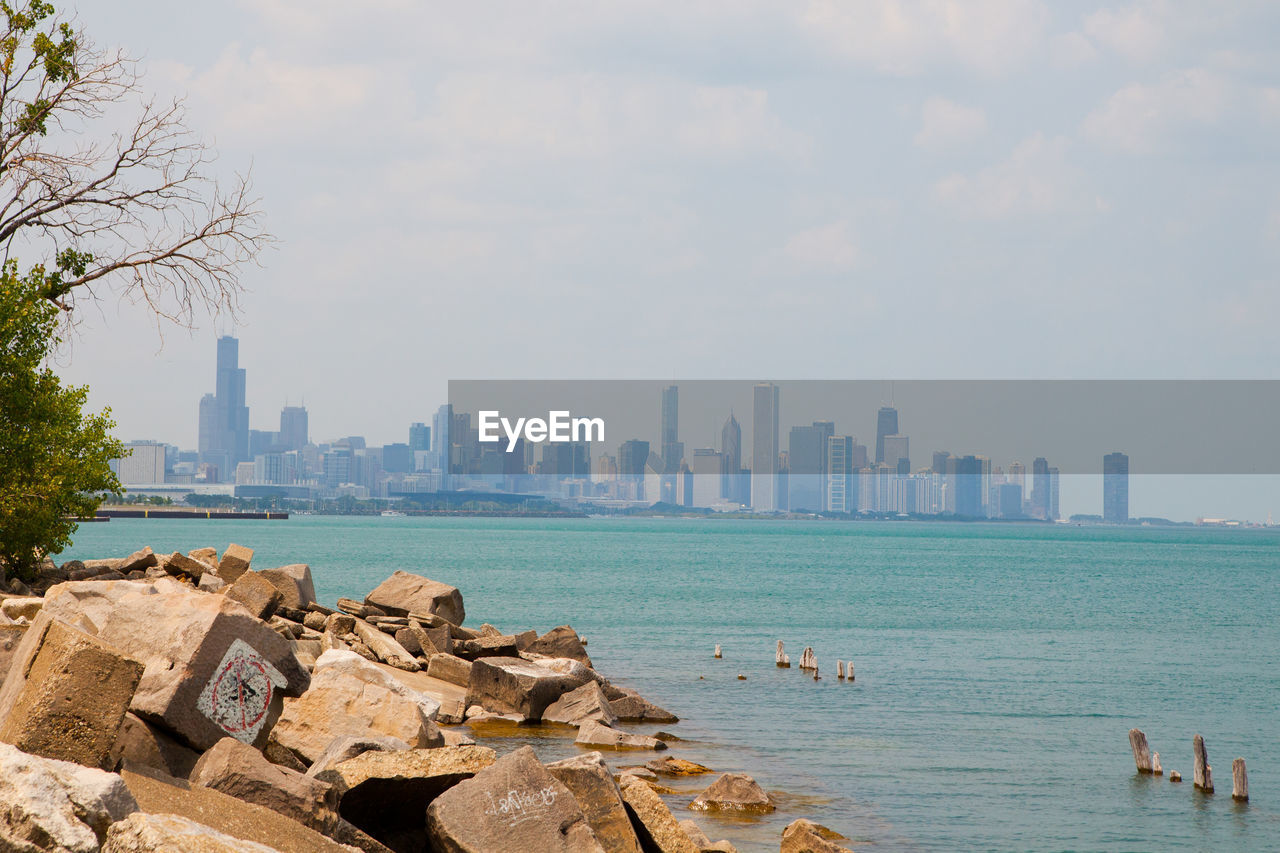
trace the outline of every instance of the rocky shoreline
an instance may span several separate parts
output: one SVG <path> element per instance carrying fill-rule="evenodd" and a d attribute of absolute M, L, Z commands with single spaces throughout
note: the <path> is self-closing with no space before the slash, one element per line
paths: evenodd
<path fill-rule="evenodd" d="M 332 609 L 317 602 L 310 568 L 303 564 L 257 570 L 251 549 L 232 543 L 220 556 L 213 547 L 160 556 L 147 547 L 124 558 L 45 564 L 31 584 L 11 579 L 0 591 L 0 851 L 138 851 L 391 851 L 696 853 L 735 850 L 730 840 L 712 842 L 691 819 L 678 820 L 661 796 L 660 778 L 712 774 L 710 769 L 665 753 L 650 762 L 614 767 L 604 758 L 669 749 L 666 739 L 626 731 L 627 723 L 676 723 L 678 717 L 595 671 L 583 640 L 571 626 L 508 634 L 489 624 L 468 629 L 461 591 L 421 575 L 398 570 L 360 601 L 340 598 Z M 501 756 L 469 735 L 490 724 L 574 726 L 581 755 L 544 764 L 528 745 Z M 688 808 L 741 815 L 774 811 L 771 797 L 750 776 L 729 772 L 715 778 Z M 842 836 L 801 818 L 788 825 L 779 840 L 781 853 L 840 853 Z"/>

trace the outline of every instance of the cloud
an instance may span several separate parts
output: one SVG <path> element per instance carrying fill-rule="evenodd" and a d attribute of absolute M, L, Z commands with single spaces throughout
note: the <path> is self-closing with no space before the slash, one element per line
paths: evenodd
<path fill-rule="evenodd" d="M 1166 48 L 1169 37 L 1161 16 L 1164 4 L 1140 3 L 1125 7 L 1100 9 L 1086 17 L 1084 24 L 1084 32 L 1097 42 L 1134 62 L 1146 62 L 1155 58 Z"/>
<path fill-rule="evenodd" d="M 1085 137 L 1104 146 L 1132 152 L 1147 152 L 1161 146 L 1166 139 L 1181 127 L 1191 124 L 1212 124 L 1222 117 L 1232 97 L 1231 87 L 1226 79 L 1203 68 L 1193 68 L 1171 73 L 1155 84 L 1131 83 L 1118 90 L 1084 120 L 1081 131 Z"/>
<path fill-rule="evenodd" d="M 957 65 L 985 75 L 1001 75 L 1022 64 L 1041 40 L 1049 17 L 1043 4 L 1034 0 L 866 0 L 854 3 L 837 0 L 810 0 L 801 23 L 811 35 L 842 57 L 890 75 L 915 76 L 937 66 Z"/>
<path fill-rule="evenodd" d="M 792 263 L 805 271 L 818 272 L 844 272 L 854 267 L 859 257 L 859 250 L 853 239 L 849 222 L 843 219 L 825 225 L 798 232 L 790 237 L 784 247 L 785 254 Z"/>
<path fill-rule="evenodd" d="M 1069 143 L 1062 137 L 1048 138 L 1037 132 L 1019 144 L 1006 160 L 971 175 L 953 174 L 935 184 L 935 197 L 950 209 L 982 219 L 1003 219 L 1015 216 L 1038 215 L 1097 206 L 1097 201 L 1083 191 L 1078 173 L 1067 161 Z"/>
<path fill-rule="evenodd" d="M 931 97 L 925 101 L 921 108 L 921 127 L 914 139 L 916 145 L 923 148 L 937 149 L 960 145 L 973 141 L 987 132 L 986 114 L 981 109 L 969 107 L 940 97 Z"/>

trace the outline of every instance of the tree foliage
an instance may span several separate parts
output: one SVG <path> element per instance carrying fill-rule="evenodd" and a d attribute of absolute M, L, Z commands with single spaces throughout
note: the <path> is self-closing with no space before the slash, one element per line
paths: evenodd
<path fill-rule="evenodd" d="M 187 128 L 182 101 L 161 102 L 144 96 L 137 63 L 122 52 L 101 50 L 45 1 L 0 2 L 0 224 L 0 248 L 6 258 L 17 255 L 39 261 L 46 270 L 42 296 L 68 313 L 102 286 L 115 287 L 129 298 L 146 303 L 158 317 L 189 324 L 197 307 L 235 314 L 241 289 L 238 272 L 273 239 L 261 228 L 261 214 L 246 177 L 237 177 L 230 186 L 221 186 L 209 175 L 214 152 Z"/>
<path fill-rule="evenodd" d="M 119 484 L 108 463 L 123 453 L 122 445 L 110 437 L 111 421 L 108 410 L 100 414 L 85 414 L 87 388 L 64 386 L 48 366 L 48 359 L 58 342 L 58 309 L 45 296 L 49 277 L 40 265 L 22 276 L 16 262 L 9 259 L 0 268 L 0 559 L 11 573 L 29 581 L 43 556 L 65 549 L 76 526 L 73 518 L 93 515 L 103 492 L 119 492 Z"/>

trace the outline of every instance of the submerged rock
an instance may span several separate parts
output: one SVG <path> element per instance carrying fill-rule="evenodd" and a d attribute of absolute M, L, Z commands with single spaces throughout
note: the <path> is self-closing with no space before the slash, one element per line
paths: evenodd
<path fill-rule="evenodd" d="M 805 819 L 796 819 L 784 829 L 779 853 L 853 853 L 847 848 L 837 844 L 831 839 L 844 840 L 843 836 L 821 825 Z"/>
<path fill-rule="evenodd" d="M 575 742 L 580 745 L 595 746 L 618 750 L 626 749 L 663 750 L 667 749 L 667 744 L 652 737 L 626 733 L 592 720 L 583 721 Z"/>
<path fill-rule="evenodd" d="M 726 773 L 714 782 L 689 805 L 689 809 L 706 811 L 713 810 L 764 813 L 775 811 L 775 807 L 768 795 L 750 775 L 738 773 Z"/>

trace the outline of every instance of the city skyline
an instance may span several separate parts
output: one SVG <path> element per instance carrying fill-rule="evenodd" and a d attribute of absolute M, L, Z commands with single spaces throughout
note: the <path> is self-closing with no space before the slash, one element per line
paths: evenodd
<path fill-rule="evenodd" d="M 238 339 L 223 335 L 215 351 L 215 392 L 200 398 L 201 444 L 194 454 L 175 447 L 168 457 L 168 477 L 251 486 L 310 484 L 330 489 L 366 482 L 362 494 L 379 495 L 383 477 L 426 473 L 492 475 L 517 478 L 568 471 L 575 477 L 605 479 L 611 464 L 621 478 L 636 482 L 620 498 L 726 509 L 741 503 L 760 511 L 903 512 L 1053 519 L 1060 517 L 1059 470 L 1042 457 L 1035 457 L 1030 468 L 1015 460 L 1002 467 L 981 454 L 953 454 L 935 449 L 914 465 L 910 457 L 911 445 L 895 406 L 881 406 L 875 414 L 876 451 L 828 419 L 793 426 L 779 422 L 781 388 L 773 383 L 755 383 L 752 456 L 741 458 L 742 432 L 731 409 L 727 414 L 717 444 L 698 447 L 681 440 L 679 383 L 664 385 L 655 409 L 657 442 L 628 438 L 617 443 L 614 457 L 609 446 L 521 445 L 519 455 L 489 466 L 481 450 L 469 451 L 449 435 L 462 429 L 475 440 L 470 418 L 446 404 L 435 411 L 430 428 L 423 420 L 407 424 L 401 441 L 375 446 L 360 435 L 309 442 L 306 407 L 285 405 L 281 410 L 279 431 L 247 430 L 248 408 L 238 405 L 245 395 L 247 370 L 238 363 Z M 1103 461 L 1103 517 L 1112 522 L 1128 516 L 1128 456 L 1112 452 Z M 153 441 L 136 442 L 139 454 L 122 471 L 154 471 Z M 232 446 L 252 451 L 228 466 L 225 462 Z M 229 439 L 204 434 L 214 430 L 233 432 L 240 433 Z M 770 459 L 758 467 L 756 457 L 763 449 Z M 717 477 L 715 488 L 698 478 Z M 1115 486 L 1117 473 L 1124 473 L 1123 486 Z M 981 486 L 972 487 L 969 477 L 981 478 Z M 209 413 L 221 413 L 215 423 Z"/>

